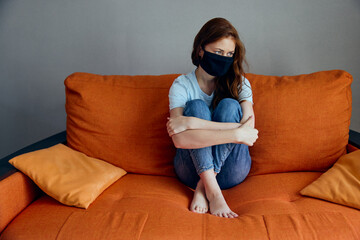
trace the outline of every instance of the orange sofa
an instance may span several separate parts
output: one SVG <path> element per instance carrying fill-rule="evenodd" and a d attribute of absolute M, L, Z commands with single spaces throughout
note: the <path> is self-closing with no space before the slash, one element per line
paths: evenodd
<path fill-rule="evenodd" d="M 231 209 L 240 215 L 235 219 L 226 219 L 207 214 L 198 214 L 188 210 L 194 192 L 185 186 L 176 178 L 173 167 L 175 149 L 166 129 L 166 122 L 169 115 L 168 91 L 177 74 L 154 76 L 142 76 L 99 75 L 87 73 L 73 73 L 65 79 L 67 124 L 66 131 L 53 136 L 6 157 L 1 161 L 0 196 L 0 240 L 79 239 L 272 239 L 360 239 L 360 210 L 314 198 L 302 196 L 299 192 L 329 169 L 342 156 L 358 149 L 357 143 L 349 143 L 349 129 L 351 114 L 351 75 L 341 69 L 294 76 L 270 76 L 246 74 L 252 86 L 256 124 L 260 136 L 250 151 L 252 158 L 252 166 L 249 176 L 238 186 L 222 191 Z M 61 142 L 73 149 L 123 168 L 128 173 L 102 192 L 87 209 L 64 205 L 41 191 L 31 179 L 8 164 L 8 160 L 20 154 L 51 146 Z"/>

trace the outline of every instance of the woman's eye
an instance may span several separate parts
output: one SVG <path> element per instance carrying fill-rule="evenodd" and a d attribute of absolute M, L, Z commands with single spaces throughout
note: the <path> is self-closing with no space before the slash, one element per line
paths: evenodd
<path fill-rule="evenodd" d="M 215 54 L 217 54 L 221 55 L 223 53 L 220 51 L 215 51 Z"/>
<path fill-rule="evenodd" d="M 227 55 L 230 57 L 231 57 L 235 54 L 233 53 L 228 53 Z"/>

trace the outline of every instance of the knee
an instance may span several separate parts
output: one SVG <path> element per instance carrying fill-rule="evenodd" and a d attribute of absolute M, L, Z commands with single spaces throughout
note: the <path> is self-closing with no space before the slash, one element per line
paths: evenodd
<path fill-rule="evenodd" d="M 186 103 L 186 108 L 188 108 L 193 109 L 193 108 L 197 109 L 202 108 L 206 108 L 204 107 L 208 108 L 208 107 L 204 101 L 200 99 L 193 99 L 195 100 L 191 100 Z"/>
<path fill-rule="evenodd" d="M 214 115 L 214 120 L 220 122 L 240 122 L 240 121 L 242 117 L 242 112 L 241 107 L 238 101 L 234 99 L 230 98 L 223 98 L 219 103 L 215 110 Z"/>
<path fill-rule="evenodd" d="M 217 175 L 217 179 L 220 187 L 222 189 L 228 189 L 238 185 L 243 182 L 246 178 L 250 171 L 250 166 L 252 165 L 247 165 L 249 166 L 245 166 L 241 169 L 231 171 L 231 174 L 227 174 L 227 177 L 225 178 L 226 175 L 220 174 L 223 172 L 221 172 Z"/>
<path fill-rule="evenodd" d="M 239 176 L 235 177 L 234 177 L 230 179 L 228 179 L 225 181 L 218 180 L 219 186 L 222 190 L 224 190 L 232 188 L 238 185 L 242 182 L 244 181 L 245 177 Z"/>
<path fill-rule="evenodd" d="M 209 107 L 207 105 L 203 100 L 199 99 L 195 99 L 187 102 L 185 107 L 184 110 L 184 116 L 190 116 L 208 120 L 211 120 L 211 116 Z"/>
<path fill-rule="evenodd" d="M 219 107 L 221 111 L 222 110 L 229 111 L 233 111 L 235 112 L 239 110 L 241 111 L 241 107 L 238 101 L 234 99 L 230 98 L 223 98 L 219 103 L 217 107 Z"/>

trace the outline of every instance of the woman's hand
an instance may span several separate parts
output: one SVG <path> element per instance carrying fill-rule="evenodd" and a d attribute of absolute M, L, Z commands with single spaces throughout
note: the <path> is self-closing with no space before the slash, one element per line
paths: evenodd
<path fill-rule="evenodd" d="M 167 118 L 168 120 L 167 125 L 166 123 L 168 133 L 171 138 L 174 135 L 184 131 L 188 129 L 190 129 L 190 118 L 185 116 L 178 116 L 174 118 Z"/>
<path fill-rule="evenodd" d="M 253 116 L 250 116 L 239 128 L 235 129 L 236 135 L 236 141 L 237 143 L 241 143 L 249 146 L 253 146 L 254 142 L 257 140 L 258 136 L 258 130 L 252 127 L 254 123 L 253 118 Z"/>

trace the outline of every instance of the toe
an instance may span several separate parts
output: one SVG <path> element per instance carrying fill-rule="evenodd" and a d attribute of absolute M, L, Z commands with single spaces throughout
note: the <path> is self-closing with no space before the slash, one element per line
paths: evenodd
<path fill-rule="evenodd" d="M 194 212 L 198 212 L 198 206 L 195 206 L 194 208 Z"/>
<path fill-rule="evenodd" d="M 231 215 L 235 218 L 239 216 L 235 213 L 233 212 L 232 212 L 231 211 Z"/>

